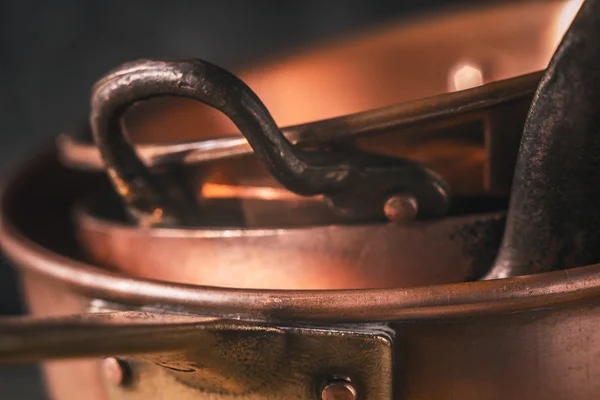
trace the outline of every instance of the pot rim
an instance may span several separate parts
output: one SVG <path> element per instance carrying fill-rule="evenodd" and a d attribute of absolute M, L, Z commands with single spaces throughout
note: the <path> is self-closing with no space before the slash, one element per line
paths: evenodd
<path fill-rule="evenodd" d="M 374 222 L 367 223 L 345 224 L 341 222 L 335 222 L 320 224 L 299 224 L 276 226 L 245 226 L 241 227 L 225 225 L 221 226 L 201 226 L 193 227 L 181 226 L 150 226 L 138 227 L 133 223 L 97 212 L 95 203 L 88 201 L 77 202 L 73 210 L 73 214 L 76 225 L 90 231 L 105 232 L 110 230 L 137 236 L 143 236 L 155 238 L 190 239 L 206 239 L 277 236 L 284 234 L 304 234 L 321 231 L 327 231 L 333 234 L 340 232 L 360 231 L 383 228 L 392 232 L 398 229 L 409 230 L 417 230 L 429 227 L 433 225 L 443 226 L 454 222 L 458 225 L 462 221 L 470 221 L 475 217 L 479 219 L 491 220 L 505 217 L 507 211 L 490 206 L 490 210 L 469 214 L 464 213 L 447 216 L 441 219 L 416 220 L 405 224 L 401 224 Z M 267 202 L 271 200 L 263 200 Z"/>
<path fill-rule="evenodd" d="M 236 289 L 172 283 L 132 277 L 106 270 L 92 264 L 81 262 L 58 253 L 35 242 L 12 221 L 8 204 L 19 200 L 14 197 L 19 188 L 27 184 L 27 175 L 49 158 L 43 156 L 28 162 L 5 182 L 0 199 L 0 244 L 6 256 L 24 272 L 37 274 L 62 283 L 71 290 L 86 296 L 144 308 L 174 312 L 264 321 L 325 321 L 373 323 L 420 319 L 433 319 L 516 312 L 552 307 L 568 303 L 593 299 L 600 296 L 600 264 L 571 269 L 506 279 L 448 284 L 415 288 L 332 290 L 280 290 Z"/>

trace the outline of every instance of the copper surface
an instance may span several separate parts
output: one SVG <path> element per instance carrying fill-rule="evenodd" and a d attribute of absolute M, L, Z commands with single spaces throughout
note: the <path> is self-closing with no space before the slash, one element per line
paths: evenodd
<path fill-rule="evenodd" d="M 420 318 L 430 318 L 522 311 L 592 299 L 600 295 L 600 266 L 594 265 L 567 270 L 493 281 L 470 282 L 409 288 L 348 290 L 272 290 L 238 289 L 161 282 L 156 280 L 132 277 L 104 269 L 82 261 L 67 218 L 74 201 L 88 188 L 99 185 L 89 175 L 67 170 L 58 166 L 55 159 L 46 157 L 32 163 L 12 181 L 7 182 L 2 199 L 2 219 L 0 225 L 3 249 L 8 259 L 22 268 L 61 282 L 79 293 L 94 297 L 140 305 L 160 304 L 161 308 L 194 311 L 214 315 L 235 315 L 260 320 L 274 320 L 393 321 Z M 40 203 L 35 201 L 43 192 L 46 202 Z"/>
<path fill-rule="evenodd" d="M 495 208 L 469 216 L 455 216 L 444 220 L 402 224 L 363 224 L 345 225 L 328 207 L 322 197 L 301 197 L 279 189 L 252 157 L 206 163 L 199 172 L 207 182 L 202 187 L 203 201 L 201 205 L 205 224 L 194 228 L 173 228 L 139 227 L 127 223 L 118 203 L 111 205 L 106 196 L 96 191 L 97 199 L 76 204 L 73 214 L 76 235 L 87 256 L 102 266 L 136 276 L 173 282 L 256 289 L 345 289 L 407 287 L 473 280 L 480 276 L 492 262 L 499 243 L 503 226 L 502 209 L 506 204 L 498 199 L 488 200 Z M 220 184 L 236 178 L 252 184 L 248 186 Z M 486 203 L 486 199 L 475 199 L 471 204 Z"/>
<path fill-rule="evenodd" d="M 301 400 L 318 398 L 319 390 L 326 382 L 341 374 L 349 376 L 365 399 L 391 400 L 393 380 L 392 355 L 392 331 L 385 326 L 366 326 L 357 325 L 343 327 L 329 326 L 311 327 L 260 326 L 237 329 L 224 327 L 220 330 L 208 331 L 199 331 L 188 341 L 183 343 L 182 350 L 141 355 L 128 359 L 132 372 L 132 386 L 124 387 L 107 386 L 112 400 L 154 400 L 172 398 L 187 400 L 224 398 L 229 399 L 260 400 L 296 399 Z"/>
<path fill-rule="evenodd" d="M 85 393 L 86 400 L 108 400 L 101 374 L 101 367 L 100 360 L 91 358 L 85 359 L 65 359 L 45 361 L 42 365 L 44 383 L 53 399 L 64 400 L 81 400 L 81 394 Z M 23 271 L 20 275 L 23 282 L 23 294 L 25 298 L 29 314 L 37 318 L 54 318 L 86 312 L 88 300 L 77 293 L 69 290 L 66 286 L 55 280 L 33 273 L 28 273 Z"/>
<path fill-rule="evenodd" d="M 242 228 L 238 226 L 178 229 L 174 228 L 140 228 L 82 210 L 76 216 L 77 235 L 86 253 L 99 264 L 134 276 L 173 282 L 229 287 L 264 289 L 346 289 L 408 287 L 456 282 L 477 278 L 492 261 L 501 236 L 503 221 L 499 213 L 450 218 L 439 221 L 415 223 L 409 225 L 387 224 L 359 225 L 327 225 L 323 220 L 317 225 Z M 267 202 L 263 207 L 274 213 L 271 219 L 286 220 L 278 215 L 287 211 Z M 218 210 L 213 213 L 216 220 L 227 213 Z"/>
<path fill-rule="evenodd" d="M 600 366 L 595 360 L 600 350 L 597 334 L 600 291 L 600 265 L 510 279 L 405 289 L 309 291 L 267 291 L 222 289 L 181 284 L 169 284 L 112 273 L 79 260 L 73 238 L 66 235 L 57 240 L 53 234 L 70 228 L 64 214 L 86 187 L 95 187 L 99 182 L 86 175 L 65 170 L 45 159 L 33 164 L 6 187 L 2 199 L 2 244 L 8 258 L 20 268 L 28 283 L 40 282 L 27 293 L 36 313 L 44 308 L 48 314 L 69 313 L 63 298 L 99 297 L 155 309 L 250 318 L 254 320 L 306 321 L 361 322 L 392 321 L 394 357 L 394 398 L 418 399 L 423 398 L 448 399 L 458 396 L 466 400 L 515 398 L 546 399 L 595 399 L 599 388 Z M 155 394 L 180 393 L 199 398 L 193 386 L 181 382 L 168 370 L 149 363 L 139 370 L 139 382 L 129 391 L 110 386 L 107 394 L 93 386 L 101 382 L 100 363 L 82 364 L 78 361 L 61 361 L 62 369 L 56 363 L 48 367 L 55 396 L 60 399 L 80 398 L 82 392 L 92 400 L 151 398 Z M 186 358 L 170 359 L 179 362 L 195 362 L 190 353 Z M 92 386 L 77 387 L 73 379 L 78 383 L 91 382 Z M 58 189 L 72 189 L 49 192 L 50 186 L 58 184 Z M 45 203 L 34 202 L 45 192 Z M 49 179 L 57 174 L 64 180 Z"/>
<path fill-rule="evenodd" d="M 169 374 L 202 399 L 218 394 L 255 399 L 304 398 L 324 382 L 340 374 L 347 374 L 366 396 L 384 400 L 391 397 L 391 368 L 392 364 L 391 331 L 386 325 L 326 326 L 297 326 L 261 324 L 244 321 L 136 311 L 111 311 L 51 318 L 3 320 L 0 335 L 0 361 L 4 362 L 119 354 L 120 361 L 112 356 L 101 361 L 101 372 L 111 398 L 140 398 L 155 398 L 144 375 L 149 373 L 155 376 L 155 385 L 166 377 L 160 372 L 166 368 Z M 177 391 L 177 386 L 171 386 L 172 391 Z"/>

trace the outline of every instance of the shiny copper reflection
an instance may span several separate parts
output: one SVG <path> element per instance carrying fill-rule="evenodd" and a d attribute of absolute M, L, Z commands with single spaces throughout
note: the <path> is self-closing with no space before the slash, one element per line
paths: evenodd
<path fill-rule="evenodd" d="M 251 186 L 237 186 L 208 182 L 203 184 L 200 190 L 200 197 L 207 199 L 251 199 L 274 200 L 288 200 L 292 201 L 297 200 L 301 197 L 283 188 Z"/>
<path fill-rule="evenodd" d="M 409 225 L 383 224 L 350 226 L 330 225 L 297 227 L 249 228 L 245 229 L 207 226 L 199 229 L 141 228 L 125 225 L 83 207 L 76 215 L 77 234 L 86 253 L 99 264 L 132 276 L 181 283 L 240 288 L 271 289 L 351 289 L 413 287 L 465 281 L 477 275 L 479 269 L 486 261 L 481 258 L 487 251 L 487 262 L 492 262 L 494 248 L 476 247 L 487 242 L 483 235 L 485 229 L 501 229 L 502 224 L 500 214 L 477 215 Z M 276 204 L 266 204 L 262 207 L 282 208 Z"/>
<path fill-rule="evenodd" d="M 463 62 L 458 64 L 455 68 L 451 69 L 449 76 L 449 87 L 451 91 L 465 90 L 479 86 L 484 83 L 484 74 L 482 66 L 469 62 Z"/>
<path fill-rule="evenodd" d="M 584 0 L 567 0 L 562 6 L 560 11 L 556 16 L 550 29 L 550 33 L 548 43 L 549 51 L 551 56 L 555 49 L 557 47 L 573 19 L 581 7 Z"/>

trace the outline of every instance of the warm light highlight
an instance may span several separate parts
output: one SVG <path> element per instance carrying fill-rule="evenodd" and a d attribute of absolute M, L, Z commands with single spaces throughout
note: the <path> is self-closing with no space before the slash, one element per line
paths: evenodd
<path fill-rule="evenodd" d="M 584 0 L 570 0 L 566 2 L 559 14 L 557 19 L 554 24 L 552 36 L 552 41 L 554 49 L 558 46 L 562 39 L 566 31 L 575 17 L 581 6 Z"/>
<path fill-rule="evenodd" d="M 458 91 L 473 88 L 483 84 L 483 73 L 480 67 L 472 63 L 460 63 L 450 71 L 449 78 L 450 91 Z"/>
<path fill-rule="evenodd" d="M 201 188 L 201 198 L 222 199 L 230 198 L 245 199 L 276 200 L 294 200 L 298 198 L 298 195 L 284 189 L 269 187 L 243 186 L 238 186 L 210 183 L 205 183 Z"/>

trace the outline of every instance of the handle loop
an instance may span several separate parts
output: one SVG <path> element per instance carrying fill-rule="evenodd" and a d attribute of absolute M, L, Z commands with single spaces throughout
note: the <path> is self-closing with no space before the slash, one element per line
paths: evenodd
<path fill-rule="evenodd" d="M 94 137 L 107 167 L 108 173 L 115 187 L 139 221 L 197 225 L 200 213 L 193 196 L 185 191 L 184 187 L 162 175 L 151 171 L 143 164 L 121 126 L 121 118 L 132 103 L 158 96 L 173 96 L 191 98 L 206 104 L 222 112 L 231 119 L 248 141 L 256 155 L 278 182 L 288 189 L 300 195 L 325 195 L 334 209 L 351 221 L 373 221 L 385 218 L 384 206 L 388 198 L 399 193 L 410 195 L 416 199 L 419 217 L 431 217 L 443 215 L 448 207 L 448 188 L 441 178 L 415 162 L 361 152 L 303 151 L 291 144 L 280 131 L 267 109 L 253 91 L 237 77 L 222 68 L 201 60 L 190 59 L 169 61 L 143 60 L 126 64 L 106 76 L 97 83 L 93 89 L 91 124 Z"/>

